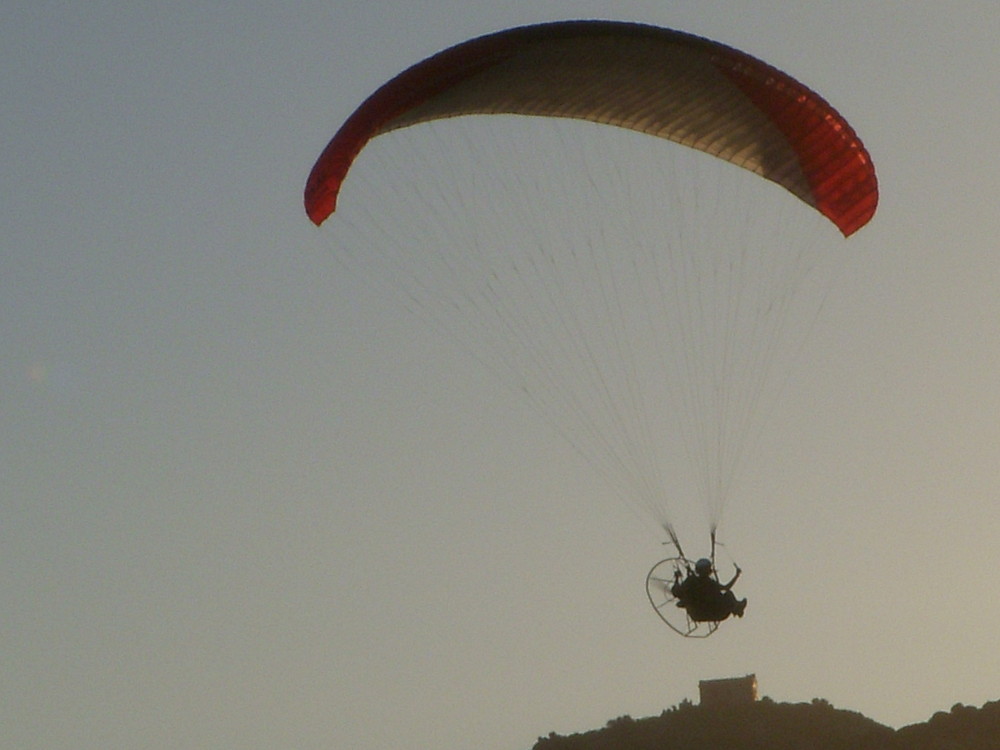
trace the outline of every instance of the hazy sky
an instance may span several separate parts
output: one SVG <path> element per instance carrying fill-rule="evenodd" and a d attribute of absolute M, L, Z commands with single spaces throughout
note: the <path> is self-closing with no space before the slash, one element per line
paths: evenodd
<path fill-rule="evenodd" d="M 239 748 L 530 747 L 539 735 L 588 730 L 622 714 L 645 717 L 697 694 L 698 679 L 757 673 L 763 693 L 783 702 L 821 697 L 894 726 L 925 720 L 936 710 L 998 699 L 1000 396 L 999 212 L 1000 72 L 996 55 L 1000 16 L 994 0 L 843 2 L 614 0 L 228 3 L 8 2 L 0 12 L 2 182 L 0 276 L 0 595 L 3 605 L 0 747 L 28 749 Z M 749 614 L 703 643 L 678 639 L 650 612 L 641 581 L 662 552 L 657 531 L 614 499 L 548 426 L 459 352 L 346 275 L 300 207 L 304 176 L 335 128 L 369 92 L 407 65 L 472 35 L 543 20 L 601 17 L 643 21 L 703 34 L 759 55 L 822 92 L 861 132 L 879 170 L 882 204 L 830 298 L 725 524 L 743 569 Z"/>

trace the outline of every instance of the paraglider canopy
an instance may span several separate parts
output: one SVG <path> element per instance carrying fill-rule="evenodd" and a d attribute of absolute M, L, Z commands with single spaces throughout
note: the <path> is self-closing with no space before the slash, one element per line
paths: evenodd
<path fill-rule="evenodd" d="M 445 50 L 404 71 L 377 90 L 347 120 L 319 158 L 308 179 L 305 195 L 306 214 L 319 226 L 335 210 L 339 189 L 356 156 L 374 136 L 421 122 L 460 115 L 500 113 L 577 118 L 623 127 L 672 140 L 724 159 L 779 184 L 829 218 L 847 237 L 869 221 L 877 206 L 877 180 L 868 154 L 850 126 L 825 100 L 789 76 L 758 59 L 720 43 L 681 32 L 633 23 L 602 21 L 568 21 L 512 29 L 474 39 Z"/>

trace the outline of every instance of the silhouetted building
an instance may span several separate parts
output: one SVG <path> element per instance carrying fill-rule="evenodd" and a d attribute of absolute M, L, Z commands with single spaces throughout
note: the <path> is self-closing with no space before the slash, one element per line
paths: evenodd
<path fill-rule="evenodd" d="M 716 707 L 724 707 L 750 704 L 758 700 L 758 684 L 755 674 L 742 677 L 699 681 L 700 701 L 701 706 Z"/>

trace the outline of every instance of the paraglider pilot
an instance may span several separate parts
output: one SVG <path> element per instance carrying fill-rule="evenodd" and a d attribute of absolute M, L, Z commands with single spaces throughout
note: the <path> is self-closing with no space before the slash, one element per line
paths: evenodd
<path fill-rule="evenodd" d="M 680 570 L 675 570 L 675 580 L 670 592 L 677 598 L 677 606 L 685 609 L 691 620 L 698 622 L 720 622 L 731 615 L 742 617 L 747 603 L 746 599 L 737 600 L 731 589 L 741 574 L 741 569 L 736 566 L 736 573 L 727 584 L 721 584 L 713 574 L 713 566 L 711 560 L 703 558 L 697 561 L 693 572 L 689 567 L 687 577 L 682 580 Z"/>

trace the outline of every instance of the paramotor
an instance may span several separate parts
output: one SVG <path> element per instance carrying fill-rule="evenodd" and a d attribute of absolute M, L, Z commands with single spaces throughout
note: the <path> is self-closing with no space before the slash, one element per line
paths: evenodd
<path fill-rule="evenodd" d="M 674 592 L 674 587 L 679 581 L 692 574 L 696 562 L 682 556 L 674 556 L 660 561 L 653 566 L 646 578 L 646 591 L 651 605 L 660 618 L 673 630 L 682 636 L 694 638 L 706 638 L 714 634 L 720 625 L 719 621 L 708 619 L 694 619 L 684 607 L 679 606 L 678 599 Z"/>

